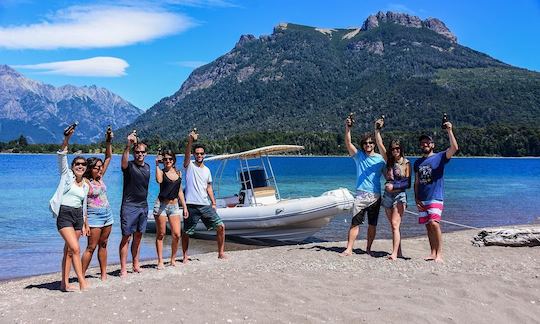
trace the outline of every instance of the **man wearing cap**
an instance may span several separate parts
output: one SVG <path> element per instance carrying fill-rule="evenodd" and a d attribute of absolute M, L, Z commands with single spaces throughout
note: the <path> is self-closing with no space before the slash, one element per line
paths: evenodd
<path fill-rule="evenodd" d="M 359 232 L 359 225 L 363 224 L 366 213 L 368 218 L 368 224 L 366 252 L 371 255 L 371 247 L 376 235 L 376 229 L 381 202 L 381 186 L 380 179 L 386 163 L 386 151 L 384 147 L 380 133 L 380 129 L 383 125 L 384 121 L 380 119 L 375 122 L 375 136 L 371 133 L 367 133 L 362 136 L 361 143 L 361 150 L 359 150 L 352 144 L 351 137 L 351 127 L 353 122 L 350 116 L 345 123 L 345 144 L 350 155 L 355 161 L 357 170 L 356 195 L 353 205 L 353 210 L 351 223 L 348 234 L 348 239 L 347 248 L 339 255 L 344 256 L 350 256 L 353 250 L 353 246 Z M 382 154 L 375 153 L 375 138 L 379 150 Z"/>
<path fill-rule="evenodd" d="M 449 162 L 450 158 L 457 152 L 459 148 L 450 122 L 446 122 L 442 125 L 448 133 L 450 146 L 447 150 L 437 153 L 433 152 L 435 146 L 432 137 L 428 135 L 422 135 L 419 139 L 422 156 L 414 163 L 415 179 L 414 188 L 416 204 L 419 211 L 419 224 L 425 224 L 430 245 L 431 253 L 425 260 L 438 262 L 442 262 L 442 234 L 440 226 L 441 216 L 443 210 L 444 182 L 443 178 L 445 165 Z"/>

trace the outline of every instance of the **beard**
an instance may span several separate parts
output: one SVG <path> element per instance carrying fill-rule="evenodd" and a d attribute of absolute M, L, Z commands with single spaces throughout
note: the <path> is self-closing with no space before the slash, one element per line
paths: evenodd
<path fill-rule="evenodd" d="M 424 154 L 428 154 L 432 152 L 433 150 L 433 148 L 431 147 L 423 147 L 422 149 L 422 153 Z"/>

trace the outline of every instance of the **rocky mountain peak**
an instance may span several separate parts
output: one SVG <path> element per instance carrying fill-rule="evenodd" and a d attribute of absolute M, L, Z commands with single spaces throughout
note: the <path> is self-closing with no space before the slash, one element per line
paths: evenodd
<path fill-rule="evenodd" d="M 241 36 L 238 42 L 236 43 L 235 48 L 238 48 L 242 46 L 247 43 L 257 39 L 254 35 L 250 34 L 245 34 L 247 35 L 241 35 Z"/>
<path fill-rule="evenodd" d="M 366 31 L 379 27 L 379 23 L 393 23 L 412 28 L 420 28 L 424 27 L 434 31 L 439 34 L 447 38 L 453 43 L 457 43 L 457 38 L 446 26 L 441 20 L 434 18 L 429 18 L 422 21 L 419 17 L 403 13 L 397 13 L 389 11 L 385 12 L 379 11 L 377 14 L 369 16 L 363 23 L 361 30 Z"/>

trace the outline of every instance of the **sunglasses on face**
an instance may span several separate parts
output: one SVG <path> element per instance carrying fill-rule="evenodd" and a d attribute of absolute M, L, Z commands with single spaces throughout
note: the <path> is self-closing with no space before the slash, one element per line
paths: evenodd
<path fill-rule="evenodd" d="M 390 150 L 395 151 L 399 151 L 402 149 L 399 147 L 394 147 Z"/>
<path fill-rule="evenodd" d="M 86 162 L 76 162 L 75 161 L 74 166 L 85 166 L 86 168 L 87 164 Z"/>
<path fill-rule="evenodd" d="M 147 152 L 145 151 L 134 151 L 135 154 L 144 154 Z"/>
<path fill-rule="evenodd" d="M 173 161 L 173 158 L 169 158 L 165 157 L 164 156 L 163 161 Z"/>
<path fill-rule="evenodd" d="M 205 153 L 193 153 L 196 155 L 200 155 L 201 156 L 205 155 Z"/>
<path fill-rule="evenodd" d="M 433 142 L 427 141 L 423 142 L 421 142 L 420 145 L 422 146 L 426 146 L 431 144 Z"/>
<path fill-rule="evenodd" d="M 366 141 L 368 142 L 364 142 L 363 145 L 369 145 L 367 144 L 372 145 L 375 143 L 372 141 Z"/>

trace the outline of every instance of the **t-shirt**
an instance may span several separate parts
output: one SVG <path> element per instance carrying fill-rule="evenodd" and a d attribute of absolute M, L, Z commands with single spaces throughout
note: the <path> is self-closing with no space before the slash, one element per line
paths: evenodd
<path fill-rule="evenodd" d="M 143 207 L 147 207 L 147 202 L 148 188 L 150 176 L 150 166 L 146 163 L 139 165 L 133 161 L 129 161 L 126 169 L 122 168 L 123 176 L 123 188 L 122 205 L 127 204 Z"/>
<path fill-rule="evenodd" d="M 83 182 L 83 186 L 79 186 L 73 181 L 72 185 L 66 193 L 62 197 L 62 201 L 61 205 L 67 206 L 75 208 L 81 208 L 85 197 L 87 194 L 89 189 L 85 182 Z"/>
<path fill-rule="evenodd" d="M 212 183 L 212 177 L 209 168 L 205 166 L 199 167 L 193 162 L 195 161 L 190 161 L 189 165 L 185 170 L 185 196 L 186 204 L 203 205 L 210 205 L 210 202 L 208 198 L 207 188 L 208 184 Z"/>
<path fill-rule="evenodd" d="M 380 178 L 386 163 L 381 155 L 375 152 L 372 156 L 366 154 L 363 150 L 358 150 L 356 154 L 352 157 L 356 163 L 357 171 L 357 177 L 356 190 L 361 191 L 374 193 L 380 195 Z"/>
<path fill-rule="evenodd" d="M 422 201 L 437 200 L 443 201 L 444 193 L 444 184 L 443 177 L 445 165 L 450 161 L 446 156 L 446 151 L 443 151 L 428 157 L 423 157 L 415 161 L 414 166 L 414 170 L 418 179 L 419 183 L 417 195 L 418 195 L 417 199 Z"/>

